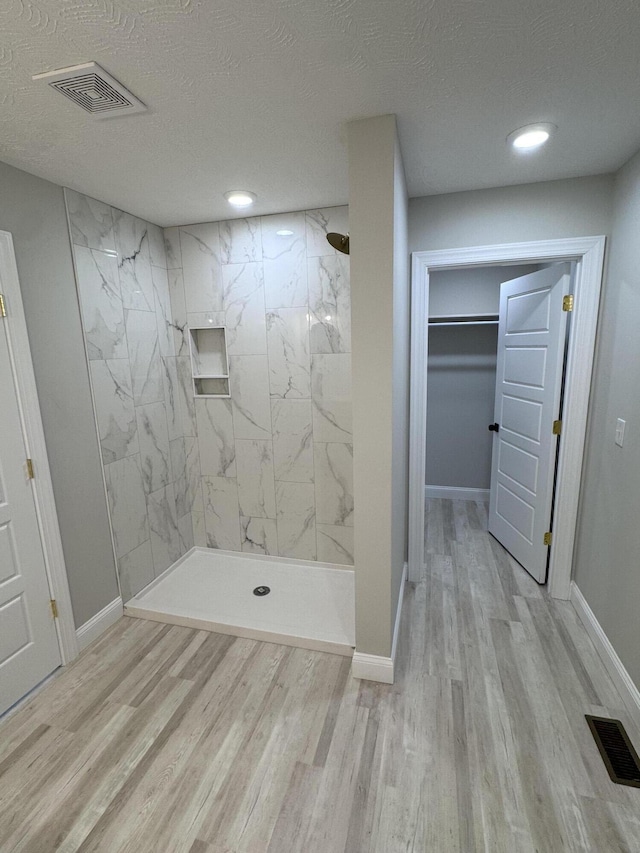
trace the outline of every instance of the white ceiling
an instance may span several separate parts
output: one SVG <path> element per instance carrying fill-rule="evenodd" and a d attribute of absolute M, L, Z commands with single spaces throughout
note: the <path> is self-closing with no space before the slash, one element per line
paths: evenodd
<path fill-rule="evenodd" d="M 257 214 L 345 203 L 348 198 L 344 123 L 350 119 L 396 112 L 410 193 L 414 196 L 607 172 L 616 169 L 640 147 L 640 2 L 631 0 L 200 0 L 0 0 L 0 160 L 99 198 L 163 225 L 228 218 L 223 191 L 241 187 L 258 193 Z M 97 122 L 57 92 L 31 81 L 32 74 L 92 60 L 99 62 L 151 108 L 145 114 Z M 544 151 L 519 158 L 508 151 L 504 139 L 511 130 L 534 120 L 556 123 L 559 130 Z"/>

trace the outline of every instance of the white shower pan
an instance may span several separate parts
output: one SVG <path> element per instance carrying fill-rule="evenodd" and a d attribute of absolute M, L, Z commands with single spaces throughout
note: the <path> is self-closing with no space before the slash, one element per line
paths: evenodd
<path fill-rule="evenodd" d="M 353 569 L 329 564 L 195 547 L 124 605 L 126 615 L 199 629 L 348 656 L 352 656 L 355 643 L 355 582 Z M 269 587 L 268 594 L 258 595 L 253 591 L 262 587 Z"/>

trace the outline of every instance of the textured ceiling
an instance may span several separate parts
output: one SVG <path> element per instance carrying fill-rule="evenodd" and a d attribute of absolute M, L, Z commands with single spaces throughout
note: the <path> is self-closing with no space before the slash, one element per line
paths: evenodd
<path fill-rule="evenodd" d="M 99 198 L 163 225 L 217 219 L 229 215 L 221 194 L 229 188 L 246 188 L 258 193 L 257 214 L 345 203 L 348 196 L 344 123 L 349 119 L 396 112 L 411 196 L 607 172 L 619 167 L 640 145 L 640 4 L 635 0 L 123 0 L 0 0 L 0 160 Z M 150 107 L 148 113 L 96 122 L 55 91 L 31 81 L 32 74 L 91 60 L 99 62 Z M 545 150 L 525 158 L 510 154 L 504 141 L 509 131 L 532 120 L 557 123 L 559 131 Z"/>

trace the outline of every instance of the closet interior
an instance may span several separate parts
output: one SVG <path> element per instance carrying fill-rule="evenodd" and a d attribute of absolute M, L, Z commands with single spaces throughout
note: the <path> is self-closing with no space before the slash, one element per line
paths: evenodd
<path fill-rule="evenodd" d="M 540 265 L 514 265 L 438 271 L 431 274 L 429 280 L 429 295 L 427 385 L 426 496 L 433 497 L 488 500 L 491 474 L 492 433 L 487 428 L 494 419 L 500 283 L 538 270 Z"/>

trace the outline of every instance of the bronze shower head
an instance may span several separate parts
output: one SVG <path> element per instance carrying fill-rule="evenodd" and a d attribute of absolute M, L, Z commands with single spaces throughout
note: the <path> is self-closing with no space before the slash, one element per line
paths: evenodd
<path fill-rule="evenodd" d="M 327 240 L 333 248 L 347 255 L 350 254 L 349 237 L 335 232 L 331 232 L 327 234 Z"/>

